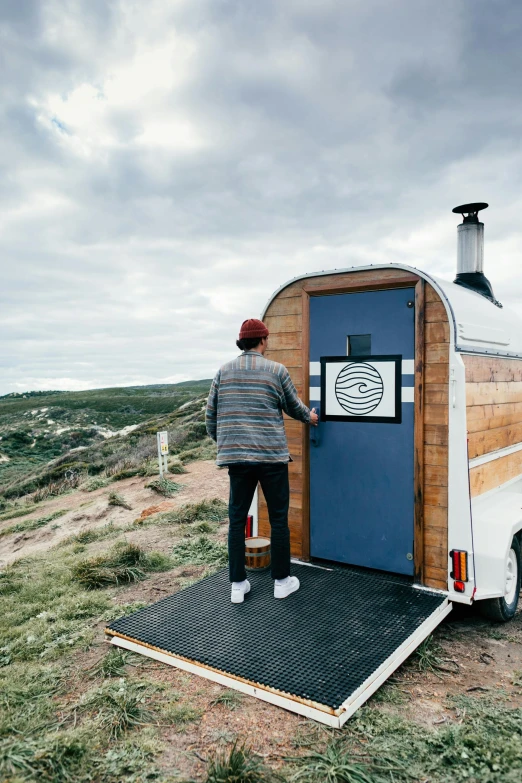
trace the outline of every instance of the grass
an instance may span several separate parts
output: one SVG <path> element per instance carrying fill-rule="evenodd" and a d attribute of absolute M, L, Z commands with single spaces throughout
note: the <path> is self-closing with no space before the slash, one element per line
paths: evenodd
<path fill-rule="evenodd" d="M 26 520 L 0 530 L 0 537 L 15 533 L 27 532 L 35 530 L 42 527 L 68 513 L 68 509 L 63 509 L 33 520 Z"/>
<path fill-rule="evenodd" d="M 186 503 L 179 508 L 164 513 L 154 517 L 153 522 L 156 524 L 192 524 L 196 522 L 222 522 L 228 517 L 228 505 L 219 499 L 215 498 L 195 503 Z"/>
<path fill-rule="evenodd" d="M 214 534 L 218 531 L 218 526 L 204 520 L 195 524 L 192 531 L 202 534 Z"/>
<path fill-rule="evenodd" d="M 165 497 L 173 497 L 183 486 L 166 478 L 157 478 L 145 486 L 155 491 Z"/>
<path fill-rule="evenodd" d="M 111 492 L 109 495 L 108 504 L 110 506 L 119 506 L 124 508 L 128 510 L 132 510 L 132 506 L 123 498 L 123 496 L 115 492 Z"/>
<path fill-rule="evenodd" d="M 162 722 L 171 725 L 175 725 L 179 727 L 183 727 L 190 723 L 200 719 L 202 715 L 202 711 L 194 707 L 190 704 L 186 704 L 168 703 L 162 710 Z"/>
<path fill-rule="evenodd" d="M 376 783 L 376 779 L 366 765 L 353 761 L 352 757 L 340 743 L 334 741 L 322 752 L 315 751 L 303 756 L 293 759 L 298 768 L 291 778 L 291 782 L 314 783 L 357 783 Z"/>
<path fill-rule="evenodd" d="M 70 479 L 66 479 L 51 481 L 47 484 L 36 488 L 32 496 L 35 503 L 39 503 L 51 497 L 54 497 L 69 493 L 80 485 L 81 481 L 81 476 L 78 472 Z"/>
<path fill-rule="evenodd" d="M 87 492 L 91 492 L 107 486 L 110 482 L 110 479 L 107 477 L 97 476 L 87 480 L 81 485 L 81 489 Z"/>
<path fill-rule="evenodd" d="M 129 661 L 131 654 L 127 651 L 112 647 L 107 653 L 91 670 L 92 675 L 98 675 L 106 678 L 121 677 L 125 677 L 125 668 Z"/>
<path fill-rule="evenodd" d="M 88 591 L 72 578 L 72 572 L 79 559 L 70 548 L 54 549 L 36 557 L 27 557 L 0 571 L 0 780 L 22 783 L 37 780 L 46 783 L 144 783 L 155 778 L 167 783 L 176 779 L 173 768 L 158 770 L 166 762 L 155 734 L 170 727 L 170 733 L 189 730 L 186 742 L 181 736 L 177 741 L 182 754 L 193 739 L 192 725 L 201 718 L 203 706 L 193 706 L 193 686 L 176 677 L 179 695 L 137 678 L 137 658 L 127 657 L 130 653 L 111 647 L 86 678 L 85 658 L 80 669 L 75 656 L 93 644 L 93 628 L 109 619 L 136 611 L 142 604 L 115 605 L 114 591 Z M 286 760 L 281 771 L 287 782 L 329 781 L 387 783 L 451 783 L 518 783 L 522 776 L 522 711 L 498 693 L 455 698 L 445 702 L 447 723 L 430 727 L 404 717 L 410 713 L 397 700 L 397 687 L 392 683 L 383 690 L 382 704 L 374 700 L 355 714 L 332 743 L 332 731 L 304 721 L 294 744 L 300 757 Z M 194 748 L 209 758 L 206 776 L 210 783 L 260 782 L 276 777 L 267 765 L 280 764 L 276 754 L 265 763 L 240 743 L 217 755 L 202 749 L 198 739 Z M 119 563 L 159 566 L 153 553 L 123 543 L 106 554 L 119 557 Z M 429 673 L 431 665 L 447 665 L 445 651 L 431 640 L 412 665 Z M 237 692 L 223 690 L 207 698 L 206 710 L 212 697 L 216 711 L 226 720 L 225 709 L 234 709 Z M 241 730 L 242 720 L 227 719 Z M 517 669 L 512 680 L 519 684 L 521 674 Z M 142 671 L 149 671 L 149 663 L 144 662 Z"/>
<path fill-rule="evenodd" d="M 127 583 L 140 581 L 146 578 L 147 572 L 169 570 L 172 566 L 171 560 L 158 552 L 147 553 L 139 546 L 125 542 L 120 542 L 107 554 L 84 560 L 76 563 L 72 571 L 72 578 L 86 589 L 91 590 Z"/>
<path fill-rule="evenodd" d="M 439 676 L 439 672 L 452 673 L 456 673 L 459 668 L 458 663 L 444 656 L 442 647 L 431 634 L 419 646 L 412 657 L 412 661 L 419 671 L 424 672 L 429 671 Z"/>
<path fill-rule="evenodd" d="M 380 703 L 396 705 L 401 705 L 407 702 L 407 696 L 395 683 L 388 681 L 376 691 L 372 697 L 372 701 L 375 703 Z"/>
<path fill-rule="evenodd" d="M 184 464 L 199 460 L 215 460 L 217 455 L 217 449 L 215 443 L 210 438 L 206 438 L 203 443 L 181 451 L 178 454 L 180 461 Z"/>
<path fill-rule="evenodd" d="M 168 467 L 169 473 L 176 475 L 180 475 L 185 474 L 188 472 L 183 465 L 180 460 L 176 460 L 169 462 Z"/>
<path fill-rule="evenodd" d="M 378 774 L 386 773 L 385 780 L 406 783 L 415 780 L 428 780 L 432 783 L 513 783 L 519 780 L 522 772 L 522 710 L 509 708 L 490 699 L 480 698 L 460 697 L 447 704 L 455 713 L 454 719 L 440 729 L 433 730 L 403 719 L 391 713 L 368 707 L 359 711 L 349 725 L 347 739 L 362 743 L 366 763 Z"/>
<path fill-rule="evenodd" d="M 181 542 L 173 548 L 172 560 L 175 565 L 179 565 L 190 564 L 199 565 L 203 564 L 222 567 L 228 563 L 228 554 L 227 547 L 223 544 L 216 542 L 204 535 L 198 537 L 193 539 L 189 539 Z"/>
<path fill-rule="evenodd" d="M 149 685 L 126 681 L 125 686 L 113 679 L 77 698 L 77 709 L 71 708 L 71 690 L 75 681 L 80 691 L 85 690 L 86 678 L 83 670 L 76 668 L 76 650 L 87 650 L 92 641 L 94 625 L 101 620 L 134 611 L 144 604 L 115 606 L 109 595 L 87 591 L 70 577 L 77 558 L 68 550 L 51 549 L 39 556 L 23 558 L 0 572 L 0 780 L 20 783 L 38 780 L 44 783 L 122 783 L 136 783 L 158 778 L 154 760 L 162 746 L 155 737 L 147 702 L 153 692 Z M 100 669 L 100 676 L 115 677 L 122 662 L 113 657 L 119 652 L 111 649 Z M 149 555 L 151 565 L 158 567 L 159 562 Z"/>
<path fill-rule="evenodd" d="M 14 664 L 8 667 L 0 668 L 0 739 L 11 737 L 15 734 L 22 734 L 29 736 L 37 734 L 43 725 L 55 722 L 54 712 L 52 699 L 63 690 L 64 678 L 64 672 L 62 668 L 55 665 L 33 665 Z"/>
<path fill-rule="evenodd" d="M 212 700 L 211 705 L 216 706 L 221 705 L 232 711 L 238 708 L 243 701 L 242 696 L 239 692 L 231 689 L 224 689 L 217 697 Z"/>
<path fill-rule="evenodd" d="M 209 765 L 206 783 L 267 783 L 278 778 L 265 766 L 260 757 L 256 755 L 245 745 L 238 746 L 237 741 L 228 752 L 218 753 Z"/>
<path fill-rule="evenodd" d="M 62 657 L 65 653 L 90 643 L 92 638 L 91 621 L 112 607 L 109 601 L 104 595 L 94 595 L 85 591 L 71 579 L 71 570 L 63 553 L 48 551 L 44 555 L 19 561 L 13 565 L 0 571 L 0 652 L 5 666 L 22 661 L 41 661 L 42 663 Z"/>
<path fill-rule="evenodd" d="M 85 694 L 78 706 L 78 711 L 90 711 L 99 727 L 112 739 L 117 739 L 130 729 L 155 721 L 154 713 L 146 706 L 148 693 L 150 689 L 146 683 L 132 682 L 120 677 L 117 683 L 109 682 Z"/>
<path fill-rule="evenodd" d="M 56 546 L 61 547 L 67 546 L 73 544 L 87 545 L 96 541 L 116 536 L 123 532 L 123 528 L 115 526 L 112 521 L 101 527 L 92 529 L 87 529 L 71 535 L 59 542 Z"/>
<path fill-rule="evenodd" d="M 21 507 L 13 506 L 4 512 L 0 513 L 0 521 L 10 520 L 16 518 L 22 517 L 27 515 L 33 512 L 37 507 L 38 509 L 38 504 L 27 504 Z"/>
<path fill-rule="evenodd" d="M 4 744 L 0 749 L 0 768 L 8 777 L 2 778 L 17 783 L 21 780 L 29 780 L 45 781 L 49 783 L 64 783 L 85 778 L 81 773 L 86 761 L 89 757 L 88 744 L 84 732 L 72 730 L 51 733 L 44 737 L 18 739 Z"/>
<path fill-rule="evenodd" d="M 39 780 L 48 783 L 75 783 L 139 781 L 155 775 L 153 759 L 160 749 L 159 743 L 147 734 L 151 716 L 147 708 L 149 688 L 139 683 L 112 682 L 90 690 L 72 712 L 70 705 L 71 678 L 78 677 L 80 685 L 86 680 L 82 671 L 75 674 L 74 650 L 91 644 L 93 624 L 101 618 L 135 610 L 137 606 L 114 606 L 107 596 L 84 591 L 70 576 L 75 557 L 65 551 L 48 550 L 45 555 L 21 560 L 0 572 L 0 684 L 0 779 L 16 782 Z M 101 676 L 117 675 L 118 664 L 112 649 L 100 671 Z M 141 729 L 138 737 L 126 738 L 136 728 Z"/>

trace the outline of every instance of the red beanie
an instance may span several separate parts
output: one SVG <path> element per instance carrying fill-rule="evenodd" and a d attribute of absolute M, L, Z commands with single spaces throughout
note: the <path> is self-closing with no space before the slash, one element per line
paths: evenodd
<path fill-rule="evenodd" d="M 247 319 L 242 324 L 238 339 L 257 338 L 267 337 L 269 335 L 269 331 L 263 322 L 257 319 Z"/>

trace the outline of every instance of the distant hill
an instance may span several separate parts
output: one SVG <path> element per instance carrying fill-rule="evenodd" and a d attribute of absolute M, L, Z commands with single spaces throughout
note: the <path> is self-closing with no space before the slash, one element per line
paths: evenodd
<path fill-rule="evenodd" d="M 203 405 L 212 380 L 207 379 L 173 384 L 156 384 L 148 386 L 120 387 L 73 392 L 66 391 L 30 392 L 0 397 L 0 492 L 35 472 L 39 473 L 44 466 L 73 450 L 82 450 L 118 435 L 124 437 L 134 430 L 146 428 L 150 431 L 168 425 L 172 416 L 177 417 L 177 410 L 198 399 Z"/>

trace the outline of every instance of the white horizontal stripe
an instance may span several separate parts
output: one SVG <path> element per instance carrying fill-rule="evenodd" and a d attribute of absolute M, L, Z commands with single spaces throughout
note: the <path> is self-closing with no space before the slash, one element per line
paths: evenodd
<path fill-rule="evenodd" d="M 414 359 L 402 360 L 402 374 L 414 374 Z M 310 362 L 309 374 L 313 376 L 314 375 L 321 375 L 321 362 Z"/>
<path fill-rule="evenodd" d="M 309 397 L 310 401 L 320 401 L 321 399 L 321 388 L 319 387 L 310 387 L 309 392 Z"/>
<path fill-rule="evenodd" d="M 491 452 L 469 460 L 469 467 L 472 468 L 495 460 L 516 452 L 522 450 L 522 442 L 520 442 L 511 446 Z"/>

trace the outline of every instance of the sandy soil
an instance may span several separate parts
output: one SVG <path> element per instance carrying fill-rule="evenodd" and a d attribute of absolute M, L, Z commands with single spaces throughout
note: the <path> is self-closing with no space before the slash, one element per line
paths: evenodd
<path fill-rule="evenodd" d="M 0 531 L 18 523 L 40 518 L 59 510 L 66 510 L 66 514 L 41 528 L 21 533 L 14 533 L 0 537 L 0 567 L 5 566 L 22 555 L 29 556 L 54 546 L 67 537 L 85 530 L 104 526 L 111 522 L 118 526 L 130 525 L 147 508 L 161 504 L 164 510 L 178 507 L 183 504 L 217 497 L 224 500 L 228 499 L 228 471 L 218 469 L 213 461 L 202 461 L 188 464 L 186 474 L 169 476 L 184 487 L 174 498 L 167 500 L 153 490 L 146 487 L 152 478 L 135 477 L 114 482 L 106 487 L 90 492 L 80 490 L 42 502 L 36 510 L 26 516 L 0 522 Z M 119 493 L 131 506 L 131 510 L 108 505 L 108 497 L 111 492 Z M 138 530 L 130 539 L 137 542 L 143 539 Z"/>

